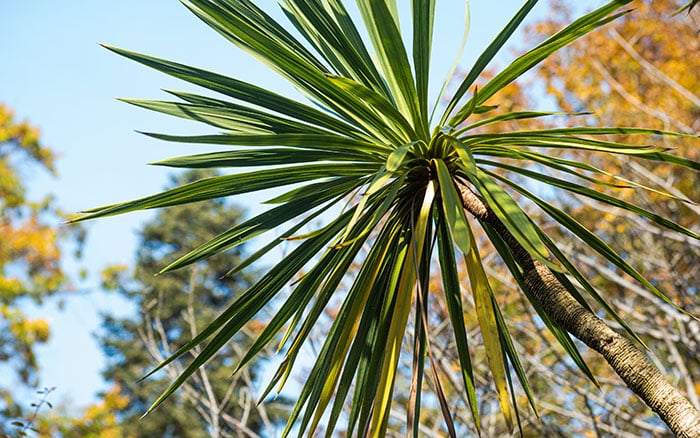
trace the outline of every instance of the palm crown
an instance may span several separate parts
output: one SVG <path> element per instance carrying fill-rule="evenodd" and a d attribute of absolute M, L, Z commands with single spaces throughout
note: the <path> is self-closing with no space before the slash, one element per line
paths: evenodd
<path fill-rule="evenodd" d="M 535 408 L 524 372 L 482 264 L 474 228 L 479 224 L 545 323 L 578 366 L 595 381 L 567 332 L 532 299 L 517 250 L 545 266 L 578 302 L 590 311 L 586 293 L 634 337 L 634 333 L 512 197 L 517 192 L 604 257 L 667 302 L 668 298 L 600 238 L 533 189 L 523 178 L 622 208 L 672 230 L 698 239 L 699 235 L 655 214 L 594 189 L 596 183 L 610 186 L 605 173 L 591 165 L 556 155 L 563 150 L 623 155 L 642 160 L 665 161 L 699 170 L 698 164 L 670 154 L 662 147 L 618 143 L 609 139 L 612 134 L 679 135 L 650 129 L 580 127 L 485 133 L 475 128 L 556 114 L 534 111 L 499 113 L 485 103 L 506 86 L 560 48 L 621 15 L 617 10 L 631 0 L 615 0 L 579 19 L 513 61 L 478 90 L 473 84 L 536 3 L 528 0 L 477 60 L 437 118 L 429 106 L 428 85 L 435 0 L 411 1 L 412 53 L 405 48 L 396 1 L 356 1 L 365 27 L 360 31 L 340 0 L 284 0 L 284 13 L 305 41 L 300 41 L 249 0 L 190 0 L 183 3 L 206 24 L 271 67 L 304 94 L 313 105 L 282 96 L 255 85 L 204 70 L 113 47 L 107 48 L 128 58 L 230 98 L 226 100 L 184 92 L 170 91 L 180 101 L 125 100 L 135 105 L 221 128 L 218 134 L 198 136 L 147 135 L 167 141 L 247 147 L 163 160 L 156 165 L 184 168 L 231 168 L 259 166 L 263 169 L 209 178 L 136 200 L 89 210 L 77 221 L 293 185 L 297 186 L 267 202 L 273 207 L 192 250 L 163 269 L 163 273 L 205 259 L 282 226 L 282 237 L 300 243 L 205 329 L 158 368 L 176 360 L 202 342 L 207 344 L 153 406 L 162 402 L 306 268 L 239 366 L 243 366 L 284 328 L 286 355 L 264 397 L 279 383 L 284 383 L 307 337 L 334 294 L 343 289 L 343 302 L 299 396 L 286 432 L 296 423 L 301 431 L 315 430 L 322 417 L 331 432 L 339 419 L 345 400 L 351 398 L 347 429 L 378 434 L 386 430 L 402 341 L 408 327 L 413 327 L 416 339 L 413 391 L 420 393 L 425 358 L 431 359 L 428 329 L 429 278 L 437 261 L 460 360 L 462 378 L 477 428 L 479 419 L 456 257 L 463 256 L 483 340 L 504 417 L 514 427 L 511 369 Z M 348 203 L 321 228 L 299 236 L 301 228 L 337 204 Z M 274 238 L 232 271 L 255 262 L 283 241 Z M 468 198 L 495 215 L 497 227 L 468 205 Z M 420 397 L 412 397 L 413 421 L 419 421 Z M 440 400 L 448 429 L 453 433 L 448 407 Z M 566 175 L 565 179 L 539 170 L 548 168 Z M 622 179 L 619 186 L 647 188 Z M 438 396 L 441 385 L 434 369 Z M 415 321 L 409 324 L 412 307 Z"/>

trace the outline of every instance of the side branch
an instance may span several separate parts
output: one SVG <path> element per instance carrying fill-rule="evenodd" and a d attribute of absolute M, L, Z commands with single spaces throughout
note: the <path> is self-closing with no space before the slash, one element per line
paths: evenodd
<path fill-rule="evenodd" d="M 522 269 L 526 287 L 550 318 L 574 336 L 602 355 L 605 359 L 631 390 L 637 394 L 668 426 L 677 436 L 687 438 L 700 438 L 700 412 L 674 387 L 669 383 L 643 352 L 632 342 L 611 329 L 607 324 L 576 301 L 546 266 L 534 259 L 530 255 L 517 241 L 486 203 L 466 185 L 458 182 L 464 208 L 480 221 L 489 224 L 507 244 Z"/>

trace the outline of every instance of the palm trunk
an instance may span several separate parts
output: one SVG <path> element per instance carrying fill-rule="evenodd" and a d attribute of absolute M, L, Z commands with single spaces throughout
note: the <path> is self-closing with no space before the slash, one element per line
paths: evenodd
<path fill-rule="evenodd" d="M 603 321 L 590 312 L 574 299 L 546 266 L 531 257 L 527 251 L 522 247 L 488 206 L 467 185 L 459 184 L 460 191 L 465 209 L 480 221 L 488 223 L 508 245 L 522 269 L 526 285 L 531 294 L 550 318 L 574 336 L 602 355 L 629 388 L 639 396 L 670 428 L 679 437 L 700 437 L 700 413 L 678 390 L 668 383 L 660 372 L 634 343 L 614 331 Z"/>

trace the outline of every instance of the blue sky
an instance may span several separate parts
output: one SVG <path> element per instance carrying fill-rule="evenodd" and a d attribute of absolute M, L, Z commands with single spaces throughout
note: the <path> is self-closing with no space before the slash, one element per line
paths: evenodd
<path fill-rule="evenodd" d="M 26 175 L 31 192 L 37 197 L 53 192 L 63 210 L 74 211 L 157 192 L 166 183 L 167 169 L 146 166 L 147 162 L 188 153 L 203 152 L 202 146 L 180 146 L 147 138 L 133 131 L 140 130 L 174 133 L 191 133 L 200 128 L 119 102 L 116 97 L 163 98 L 162 88 L 193 90 L 190 86 L 122 58 L 100 47 L 97 43 L 106 43 L 217 71 L 286 93 L 292 93 L 278 78 L 209 29 L 177 2 L 164 0 L 137 1 L 34 0 L 0 2 L 0 52 L 3 62 L 0 72 L 0 100 L 13 108 L 20 119 L 28 119 L 42 129 L 44 142 L 60 154 L 57 179 L 30 170 Z M 28 306 L 31 314 L 50 318 L 53 335 L 50 344 L 41 349 L 42 385 L 58 387 L 53 401 L 71 401 L 76 405 L 85 405 L 94 399 L 94 392 L 107 388 L 98 373 L 104 363 L 93 334 L 98 327 L 101 312 L 129 313 L 128 305 L 98 290 L 97 271 L 110 264 L 131 264 L 136 246 L 135 232 L 151 213 L 134 213 L 124 216 L 105 219 L 88 224 L 88 239 L 82 261 L 65 263 L 73 274 L 83 265 L 92 274 L 84 281 L 74 281 L 80 292 L 64 294 L 62 311 L 54 301 L 42 307 Z M 458 1 L 439 2 L 437 33 L 435 39 L 433 95 L 437 92 L 455 57 L 462 35 L 464 12 Z M 509 0 L 498 2 L 473 1 L 471 6 L 472 24 L 467 48 L 460 64 L 467 67 L 520 6 L 520 1 Z M 259 210 L 252 196 L 234 200 L 251 212 Z M 280 17 L 274 2 L 267 0 L 255 3 Z M 546 1 L 535 14 L 541 16 L 546 10 Z"/>

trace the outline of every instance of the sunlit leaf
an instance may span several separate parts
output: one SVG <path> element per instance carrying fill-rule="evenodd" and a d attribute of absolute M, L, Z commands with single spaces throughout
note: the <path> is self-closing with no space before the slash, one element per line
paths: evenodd
<path fill-rule="evenodd" d="M 464 383 L 472 415 L 477 431 L 480 432 L 481 426 L 477 401 L 476 389 L 469 349 L 468 337 L 465 328 L 465 323 L 463 315 L 462 296 L 457 268 L 453 248 L 448 230 L 443 221 L 438 228 L 438 240 L 442 278 L 445 291 L 447 306 L 450 319 L 453 328 L 461 369 L 462 378 Z"/>
<path fill-rule="evenodd" d="M 586 157 L 615 157 L 666 163 L 700 171 L 698 162 L 671 154 L 662 136 L 693 142 L 698 136 L 644 128 L 578 126 L 522 130 L 510 129 L 514 122 L 540 123 L 545 116 L 578 116 L 590 114 L 537 111 L 498 112 L 497 93 L 557 51 L 628 12 L 618 10 L 632 0 L 614 0 L 576 20 L 515 59 L 477 89 L 476 82 L 538 1 L 527 0 L 461 79 L 434 127 L 428 103 L 443 104 L 443 96 L 429 97 L 436 0 L 357 0 L 357 11 L 347 10 L 341 0 L 284 0 L 280 6 L 293 31 L 251 0 L 186 0 L 184 5 L 209 27 L 277 73 L 307 99 L 304 103 L 255 85 L 212 72 L 110 46 L 109 50 L 219 95 L 209 96 L 182 91 L 167 91 L 175 101 L 123 99 L 133 105 L 208 126 L 200 135 L 145 134 L 154 139 L 188 144 L 217 145 L 221 150 L 161 160 L 152 164 L 178 168 L 224 168 L 235 173 L 205 179 L 130 201 L 87 210 L 76 221 L 276 189 L 261 199 L 271 207 L 184 254 L 163 269 L 163 273 L 192 264 L 268 235 L 230 274 L 262 261 L 283 241 L 289 250 L 215 319 L 148 375 L 180 360 L 185 369 L 152 405 L 150 412 L 187 381 L 227 342 L 265 309 L 273 311 L 268 322 L 234 371 L 238 371 L 275 340 L 284 356 L 261 398 L 288 381 L 314 330 L 326 320 L 329 325 L 282 434 L 317 434 L 327 421 L 326 436 L 332 436 L 338 423 L 347 419 L 347 435 L 382 436 L 389 433 L 390 417 L 401 372 L 411 373 L 405 433 L 418 436 L 426 399 L 442 412 L 448 433 L 456 436 L 448 388 L 442 386 L 430 329 L 433 303 L 444 303 L 456 344 L 456 358 L 477 432 L 481 432 L 477 379 L 471 357 L 454 245 L 464 254 L 478 321 L 499 403 L 508 428 L 523 427 L 516 397 L 515 376 L 535 414 L 534 395 L 514 342 L 508 304 L 501 310 L 482 260 L 489 239 L 513 279 L 569 358 L 593 383 L 597 380 L 569 335 L 528 289 L 524 270 L 531 262 L 550 268 L 558 292 L 568 293 L 589 312 L 588 295 L 634 338 L 639 339 L 611 305 L 546 233 L 552 225 L 571 232 L 604 261 L 637 280 L 639 284 L 669 302 L 655 283 L 646 278 L 597 234 L 564 211 L 555 201 L 561 192 L 589 198 L 693 239 L 700 238 L 696 232 L 613 194 L 633 187 L 686 202 L 684 198 L 609 171 Z M 399 360 L 413 308 L 413 359 L 407 367 Z M 444 291 L 434 290 L 431 276 L 439 263 Z M 550 217 L 545 225 L 527 207 L 538 208 Z M 470 221 L 479 222 L 485 234 L 476 238 Z M 471 19 L 466 1 L 465 42 Z M 355 25 L 355 11 L 364 20 L 364 27 Z M 429 364 L 432 386 L 424 378 Z M 643 140 L 628 144 L 626 135 Z M 470 89 L 474 95 L 461 105 Z"/>
<path fill-rule="evenodd" d="M 480 252 L 472 235 L 472 250 L 465 255 L 465 260 L 479 324 L 491 371 L 494 381 L 501 409 L 509 429 L 513 430 L 514 424 L 513 413 L 505 375 L 507 371 L 500 339 L 500 331 L 496 319 L 492 297 L 493 293 L 482 264 Z"/>
<path fill-rule="evenodd" d="M 442 198 L 442 205 L 450 232 L 457 245 L 465 255 L 471 251 L 471 243 L 469 226 L 461 200 L 454 186 L 451 175 L 444 162 L 439 159 L 434 160 L 438 176 L 440 191 Z"/>

